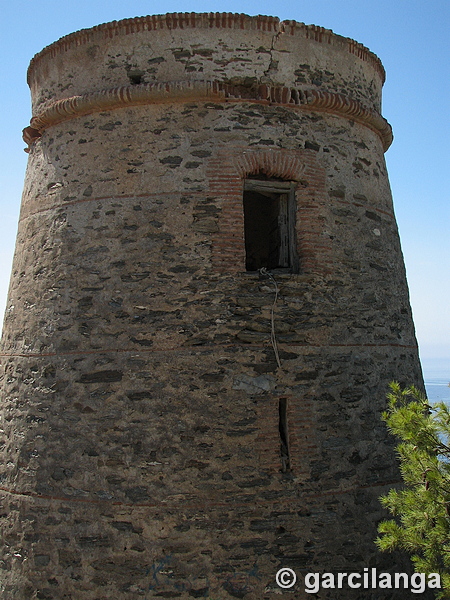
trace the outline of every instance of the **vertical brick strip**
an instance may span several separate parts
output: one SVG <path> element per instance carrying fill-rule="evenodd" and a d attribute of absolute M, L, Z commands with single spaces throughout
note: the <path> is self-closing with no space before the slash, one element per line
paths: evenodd
<path fill-rule="evenodd" d="M 283 395 L 287 400 L 288 443 L 290 460 L 290 471 L 298 479 L 305 480 L 310 477 L 311 464 L 320 458 L 317 446 L 316 431 L 316 424 L 313 413 L 313 399 L 309 399 Z M 259 404 L 257 409 L 259 434 L 257 440 L 257 446 L 261 468 L 273 474 L 281 472 L 281 441 L 278 427 L 279 423 L 279 397 L 273 397 Z"/>

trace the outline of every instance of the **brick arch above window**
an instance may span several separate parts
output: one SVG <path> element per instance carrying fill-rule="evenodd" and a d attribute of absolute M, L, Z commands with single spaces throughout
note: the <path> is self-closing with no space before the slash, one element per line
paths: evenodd
<path fill-rule="evenodd" d="M 290 181 L 300 181 L 306 168 L 306 164 L 302 157 L 298 155 L 298 151 L 290 151 L 281 150 L 249 151 L 245 151 L 235 157 L 235 164 L 242 178 L 245 178 L 258 173 L 263 173 L 269 178 L 274 177 Z"/>
<path fill-rule="evenodd" d="M 257 174 L 263 174 L 267 177 L 297 182 L 295 197 L 297 206 L 296 223 L 297 250 L 300 261 L 300 272 L 327 274 L 332 271 L 332 255 L 331 240 L 326 230 L 328 208 L 325 191 L 325 169 L 320 163 L 315 152 L 311 150 L 262 149 L 246 148 L 220 148 L 208 163 L 209 192 L 211 196 L 215 197 L 221 209 L 219 214 L 217 231 L 212 234 L 212 259 L 213 267 L 216 271 L 230 273 L 245 272 L 245 257 L 243 191 L 245 179 Z"/>

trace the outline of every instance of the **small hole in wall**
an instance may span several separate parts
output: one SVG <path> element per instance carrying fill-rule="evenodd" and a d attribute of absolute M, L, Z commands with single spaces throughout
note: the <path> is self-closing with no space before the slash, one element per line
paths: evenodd
<path fill-rule="evenodd" d="M 130 83 L 133 85 L 138 85 L 142 83 L 144 83 L 144 72 L 136 70 L 137 71 L 131 71 L 127 73 Z"/>

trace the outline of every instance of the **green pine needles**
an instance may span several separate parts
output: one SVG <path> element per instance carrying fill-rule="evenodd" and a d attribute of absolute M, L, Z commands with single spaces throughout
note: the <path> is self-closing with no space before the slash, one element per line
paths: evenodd
<path fill-rule="evenodd" d="M 389 493 L 381 498 L 381 502 L 395 518 L 381 523 L 378 529 L 380 536 L 377 540 L 378 547 L 382 550 L 404 549 L 411 555 L 416 573 L 440 573 L 442 590 L 437 598 L 450 598 L 450 409 L 443 403 L 430 404 L 420 391 L 413 387 L 402 390 L 398 383 L 391 383 L 388 408 L 382 417 L 391 433 L 401 440 L 397 448 L 400 461 L 400 468 L 405 487 L 399 490 L 391 489 Z"/>

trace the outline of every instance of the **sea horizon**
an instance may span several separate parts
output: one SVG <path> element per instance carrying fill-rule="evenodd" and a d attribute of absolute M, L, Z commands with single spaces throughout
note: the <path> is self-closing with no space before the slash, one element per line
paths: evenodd
<path fill-rule="evenodd" d="M 442 401 L 450 404 L 450 358 L 423 358 L 421 361 L 425 386 L 428 399 L 431 402 L 435 402 Z"/>

